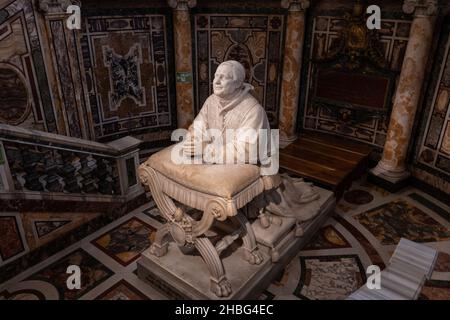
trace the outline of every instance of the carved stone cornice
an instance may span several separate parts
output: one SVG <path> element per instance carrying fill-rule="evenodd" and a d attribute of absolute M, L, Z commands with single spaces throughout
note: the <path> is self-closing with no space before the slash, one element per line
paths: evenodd
<path fill-rule="evenodd" d="M 167 0 L 168 5 L 172 8 L 176 10 L 189 10 L 189 8 L 192 8 L 196 6 L 197 2 L 197 0 Z"/>
<path fill-rule="evenodd" d="M 310 1 L 308 0 L 281 0 L 281 5 L 282 7 L 287 9 L 290 11 L 303 11 L 310 7 Z"/>
<path fill-rule="evenodd" d="M 80 7 L 81 7 L 81 1 L 79 0 L 37 0 L 37 7 L 38 11 L 44 14 L 61 14 L 66 13 L 68 6 L 72 5 L 76 5 Z"/>
<path fill-rule="evenodd" d="M 433 16 L 437 15 L 438 11 L 438 0 L 405 0 L 403 6 L 403 11 L 408 14 L 414 14 L 414 16 Z"/>

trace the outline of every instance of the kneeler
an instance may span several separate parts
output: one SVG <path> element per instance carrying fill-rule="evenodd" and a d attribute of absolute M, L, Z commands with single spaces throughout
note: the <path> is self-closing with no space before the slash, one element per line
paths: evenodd
<path fill-rule="evenodd" d="M 200 254 L 207 266 L 210 274 L 210 289 L 217 297 L 225 297 L 231 294 L 232 289 L 227 277 L 219 254 L 238 237 L 242 238 L 245 259 L 251 264 L 260 264 L 263 259 L 259 252 L 253 229 L 245 214 L 247 205 L 264 192 L 277 186 L 275 176 L 260 176 L 260 167 L 250 164 L 226 164 L 222 165 L 192 164 L 175 164 L 171 159 L 171 153 L 173 145 L 154 154 L 139 167 L 139 176 L 143 185 L 148 185 L 155 202 L 161 213 L 168 222 L 157 230 L 155 239 L 150 248 L 150 253 L 160 257 L 167 253 L 169 241 L 173 240 L 181 247 L 194 247 Z M 240 226 L 237 230 L 225 236 L 214 246 L 205 234 L 211 227 L 215 221 L 224 221 L 228 219 Z M 186 212 L 181 206 L 177 206 L 176 202 L 203 212 L 201 219 L 197 221 Z"/>

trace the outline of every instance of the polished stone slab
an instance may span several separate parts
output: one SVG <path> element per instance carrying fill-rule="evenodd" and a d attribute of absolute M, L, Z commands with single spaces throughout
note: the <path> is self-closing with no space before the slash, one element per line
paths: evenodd
<path fill-rule="evenodd" d="M 170 243 L 168 253 L 164 256 L 159 258 L 150 254 L 148 250 L 143 253 L 141 259 L 137 262 L 138 270 L 138 277 L 147 282 L 157 287 L 171 298 L 176 299 L 219 299 L 216 295 L 210 291 L 210 279 L 208 270 L 200 255 L 184 255 L 175 243 Z M 271 262 L 266 248 L 262 248 L 262 253 L 265 260 L 259 265 L 251 265 L 245 261 L 243 249 L 239 247 L 232 255 L 221 258 L 226 271 L 227 277 L 232 287 L 232 292 L 230 296 L 222 299 L 243 299 L 249 296 L 253 296 L 257 294 L 254 289 L 258 283 L 270 268 Z"/>

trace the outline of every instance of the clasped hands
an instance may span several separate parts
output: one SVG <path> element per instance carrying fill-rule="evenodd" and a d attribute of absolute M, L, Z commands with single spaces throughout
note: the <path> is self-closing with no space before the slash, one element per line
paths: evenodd
<path fill-rule="evenodd" d="M 195 157 L 202 156 L 205 148 L 208 144 L 208 142 L 201 139 L 196 138 L 192 135 L 187 137 L 183 144 L 183 154 L 187 157 Z"/>

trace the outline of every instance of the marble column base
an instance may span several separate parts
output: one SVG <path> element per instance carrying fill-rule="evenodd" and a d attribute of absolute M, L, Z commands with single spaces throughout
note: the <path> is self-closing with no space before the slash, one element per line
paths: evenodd
<path fill-rule="evenodd" d="M 159 257 L 152 255 L 149 250 L 144 251 L 137 263 L 137 272 L 139 278 L 160 290 L 171 299 L 196 299 L 219 300 L 246 299 L 257 299 L 283 269 L 319 229 L 334 210 L 335 206 L 335 199 L 332 193 L 327 191 L 321 201 L 320 212 L 311 220 L 303 224 L 297 224 L 290 218 L 283 218 L 281 226 L 272 225 L 268 228 L 263 230 L 258 225 L 260 221 L 256 220 L 252 225 L 258 242 L 259 248 L 264 260 L 260 265 L 251 265 L 246 261 L 244 249 L 241 247 L 227 255 L 221 257 L 228 280 L 232 288 L 232 292 L 227 298 L 218 298 L 210 289 L 210 279 L 207 267 L 200 255 L 183 254 L 176 244 L 171 241 L 166 255 Z"/>
<path fill-rule="evenodd" d="M 391 192 L 396 192 L 406 186 L 410 177 L 410 172 L 405 169 L 391 170 L 385 167 L 382 163 L 378 163 L 378 165 L 369 171 L 368 177 L 370 182 L 374 183 L 387 190 Z"/>

